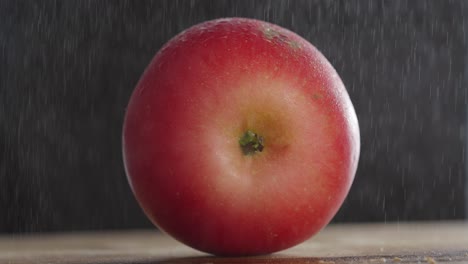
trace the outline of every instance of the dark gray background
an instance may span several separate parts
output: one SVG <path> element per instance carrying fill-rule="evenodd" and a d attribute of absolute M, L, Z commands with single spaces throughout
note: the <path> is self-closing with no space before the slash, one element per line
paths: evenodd
<path fill-rule="evenodd" d="M 337 69 L 349 91 L 360 121 L 362 148 L 360 164 L 350 195 L 334 221 L 390 221 L 460 219 L 467 216 L 465 165 L 467 81 L 467 2 L 459 1 L 242 1 L 28 1 L 0 0 L 0 232 L 19 232 L 150 227 L 149 223 L 134 200 L 125 177 L 121 155 L 121 129 L 126 103 L 143 70 L 160 47 L 175 34 L 192 25 L 210 19 L 228 16 L 253 17 L 273 22 L 297 32 L 318 47 Z"/>

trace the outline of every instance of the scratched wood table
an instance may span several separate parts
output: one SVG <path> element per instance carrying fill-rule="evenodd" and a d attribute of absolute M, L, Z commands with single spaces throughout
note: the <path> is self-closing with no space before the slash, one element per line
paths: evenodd
<path fill-rule="evenodd" d="M 315 237 L 298 246 L 272 255 L 246 258 L 220 258 L 201 253 L 189 248 L 154 230 L 114 232 L 102 232 L 51 234 L 43 234 L 15 236 L 7 235 L 0 236 L 0 263 L 13 264 L 45 263 L 54 264 L 69 263 L 76 264 L 87 263 L 110 264 L 118 263 L 125 264 L 139 263 L 143 264 L 194 263 L 214 264 L 219 263 L 306 263 L 310 264 L 373 263 L 468 263 L 468 222 L 439 222 L 435 223 L 402 223 L 380 224 L 352 224 L 330 225 Z"/>

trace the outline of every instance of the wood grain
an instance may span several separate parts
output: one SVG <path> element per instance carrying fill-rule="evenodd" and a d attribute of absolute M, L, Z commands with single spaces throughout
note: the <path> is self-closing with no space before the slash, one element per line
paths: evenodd
<path fill-rule="evenodd" d="M 246 258 L 219 258 L 204 254 L 183 245 L 165 235 L 153 230 L 52 234 L 36 234 L 20 236 L 0 236 L 0 263 L 16 264 L 43 263 L 57 264 L 66 263 L 78 264 L 85 263 L 112 264 L 116 263 L 129 264 L 139 263 L 143 264 L 158 263 L 164 264 L 175 263 L 197 263 L 201 264 L 230 263 L 303 263 L 314 264 L 369 263 L 468 263 L 468 222 L 439 222 L 433 223 L 352 224 L 330 225 L 320 233 L 311 239 L 293 248 L 272 255 Z"/>

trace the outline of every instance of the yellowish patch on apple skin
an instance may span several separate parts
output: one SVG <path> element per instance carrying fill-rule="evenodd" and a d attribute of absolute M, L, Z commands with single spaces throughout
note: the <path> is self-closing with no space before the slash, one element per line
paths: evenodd
<path fill-rule="evenodd" d="M 293 88 L 294 84 L 277 78 L 265 79 L 262 74 L 258 74 L 258 78 L 250 78 L 237 83 L 238 87 L 232 90 L 228 97 L 231 105 L 236 107 L 226 110 L 231 112 L 231 117 L 229 124 L 223 124 L 221 127 L 226 133 L 230 145 L 237 150 L 236 166 L 240 166 L 248 169 L 250 175 L 255 175 L 265 169 L 266 164 L 273 164 L 270 166 L 279 166 L 278 162 L 273 162 L 276 160 L 281 160 L 288 157 L 288 153 L 294 148 L 300 147 L 303 143 L 300 139 L 307 118 L 310 116 L 304 108 L 307 105 L 311 103 L 304 94 L 299 87 Z M 263 137 L 263 150 L 252 155 L 244 155 L 241 150 L 238 141 L 244 134 L 244 133 L 249 130 Z"/>
<path fill-rule="evenodd" d="M 291 49 L 296 50 L 300 49 L 301 45 L 296 41 L 292 40 L 287 36 L 275 29 L 270 27 L 267 27 L 262 30 L 263 35 L 270 41 L 274 41 L 275 40 L 279 42 L 287 44 Z"/>
<path fill-rule="evenodd" d="M 323 98 L 323 95 L 319 93 L 313 93 L 312 96 L 313 99 L 318 100 L 319 100 Z"/>
<path fill-rule="evenodd" d="M 244 109 L 244 113 L 245 118 L 241 127 L 241 131 L 251 130 L 264 138 L 264 145 L 269 147 L 264 151 L 269 153 L 272 149 L 276 151 L 280 149 L 284 149 L 288 147 L 293 137 L 292 133 L 288 129 L 288 125 L 285 118 L 285 114 L 275 109 L 275 110 L 265 105 L 261 105 L 257 106 L 253 105 Z"/>
<path fill-rule="evenodd" d="M 248 100 L 239 99 L 238 118 L 239 116 L 238 124 L 234 124 L 236 137 L 241 137 L 246 131 L 250 130 L 263 137 L 265 147 L 262 152 L 257 153 L 254 155 L 243 157 L 247 159 L 262 159 L 277 155 L 284 154 L 294 142 L 297 136 L 294 132 L 296 126 L 291 122 L 291 118 L 298 109 L 294 109 L 297 101 L 301 96 L 292 92 L 288 95 L 278 95 L 278 93 L 284 93 L 285 89 L 280 87 L 287 84 L 277 82 L 267 81 L 269 89 L 247 88 L 250 86 L 255 86 L 262 87 L 259 85 L 265 86 L 265 82 L 260 81 L 255 85 L 255 83 L 243 84 L 244 89 L 240 89 L 241 93 L 238 96 L 248 98 Z"/>
<path fill-rule="evenodd" d="M 264 36 L 268 39 L 271 40 L 275 37 L 279 35 L 279 32 L 275 30 L 270 27 L 265 27 L 267 28 L 264 28 L 262 32 L 263 32 Z"/>

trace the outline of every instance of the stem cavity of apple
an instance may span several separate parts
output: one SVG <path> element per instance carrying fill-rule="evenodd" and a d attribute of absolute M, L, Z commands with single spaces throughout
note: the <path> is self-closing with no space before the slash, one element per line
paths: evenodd
<path fill-rule="evenodd" d="M 257 152 L 261 152 L 264 148 L 264 138 L 250 130 L 247 130 L 239 140 L 239 143 L 241 148 L 244 155 L 252 155 L 256 153 Z"/>

